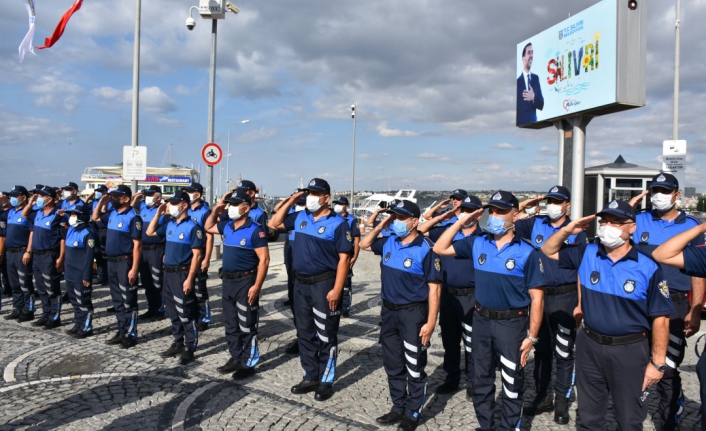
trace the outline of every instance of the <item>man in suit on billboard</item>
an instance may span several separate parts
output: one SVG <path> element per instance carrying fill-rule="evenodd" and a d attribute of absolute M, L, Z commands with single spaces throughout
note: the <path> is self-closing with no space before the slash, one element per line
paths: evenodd
<path fill-rule="evenodd" d="M 533 48 L 530 42 L 523 49 L 522 56 L 523 70 L 517 80 L 517 96 L 516 125 L 519 126 L 536 122 L 537 120 L 536 109 L 542 110 L 544 106 L 544 99 L 542 93 L 538 75 L 531 73 L 530 70 L 533 60 Z"/>

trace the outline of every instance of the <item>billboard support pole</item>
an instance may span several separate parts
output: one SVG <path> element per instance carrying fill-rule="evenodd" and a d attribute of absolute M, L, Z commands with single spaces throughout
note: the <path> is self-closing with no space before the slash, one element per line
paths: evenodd
<path fill-rule="evenodd" d="M 673 129 L 672 140 L 678 140 L 679 91 L 680 81 L 679 83 L 680 54 L 680 16 L 681 2 L 680 0 L 676 0 L 676 10 L 675 33 L 675 51 L 674 86 L 674 96 L 673 119 Z"/>
<path fill-rule="evenodd" d="M 573 197 L 571 208 L 571 218 L 575 220 L 584 216 L 583 205 L 584 186 L 585 164 L 585 145 L 586 127 L 592 118 L 580 115 L 568 119 L 569 123 L 573 126 L 573 146 L 572 169 L 572 176 L 571 193 Z"/>
<path fill-rule="evenodd" d="M 557 184 L 563 186 L 564 166 L 564 142 L 565 133 L 563 125 L 561 120 L 553 121 L 553 125 L 557 128 L 559 137 L 557 150 L 558 155 Z"/>

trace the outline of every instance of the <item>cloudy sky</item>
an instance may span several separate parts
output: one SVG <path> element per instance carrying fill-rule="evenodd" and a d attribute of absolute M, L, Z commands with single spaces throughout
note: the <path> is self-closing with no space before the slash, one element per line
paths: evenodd
<path fill-rule="evenodd" d="M 380 189 L 408 186 L 424 190 L 507 188 L 513 190 L 545 190 L 556 182 L 556 130 L 528 130 L 515 128 L 515 44 L 594 4 L 595 0 L 475 1 L 385 0 L 333 1 L 237 0 L 241 13 L 219 22 L 216 116 L 216 142 L 227 147 L 228 123 L 248 119 L 249 124 L 231 126 L 231 178 L 240 172 L 272 194 L 290 193 L 300 178 L 325 177 L 338 191 L 350 188 L 352 133 L 350 103 L 358 101 L 356 189 Z M 135 6 L 133 1 L 86 0 L 54 47 L 18 61 L 17 49 L 28 28 L 23 0 L 6 0 L 0 18 L 0 151 L 0 187 L 39 183 L 59 185 L 79 180 L 85 167 L 120 163 L 123 145 L 130 145 L 133 36 Z M 197 27 L 189 32 L 183 23 L 194 0 L 154 0 L 142 2 L 142 23 L 139 144 L 148 147 L 148 165 L 163 166 L 170 142 L 174 149 L 174 162 L 203 169 L 199 153 L 207 138 L 210 23 L 196 16 Z M 621 153 L 629 162 L 659 168 L 663 139 L 671 139 L 673 91 L 674 1 L 651 1 L 648 14 L 647 107 L 594 119 L 587 130 L 586 167 L 611 162 Z M 690 142 L 686 184 L 705 190 L 698 172 L 706 169 L 706 142 L 703 119 L 706 111 L 706 0 L 684 0 L 682 10 L 680 137 Z M 74 0 L 35 0 L 37 13 L 35 45 L 51 34 L 60 17 Z"/>

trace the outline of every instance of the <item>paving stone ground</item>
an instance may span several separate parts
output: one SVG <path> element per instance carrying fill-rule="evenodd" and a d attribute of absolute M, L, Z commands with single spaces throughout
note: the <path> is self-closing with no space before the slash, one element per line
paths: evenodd
<path fill-rule="evenodd" d="M 378 340 L 380 307 L 379 284 L 379 258 L 363 251 L 355 268 L 354 303 L 350 318 L 342 318 L 339 336 L 340 350 L 334 397 L 323 403 L 314 401 L 313 394 L 292 395 L 289 388 L 298 382 L 303 374 L 298 357 L 284 353 L 285 347 L 294 337 L 290 311 L 282 305 L 287 293 L 281 242 L 271 244 L 271 267 L 262 293 L 259 334 L 261 357 L 256 376 L 237 382 L 215 370 L 228 359 L 220 310 L 221 286 L 216 274 L 221 262 L 214 261 L 210 269 L 209 290 L 215 319 L 209 330 L 200 333 L 196 362 L 181 367 L 175 359 L 163 359 L 159 355 L 172 341 L 167 320 L 139 323 L 140 342 L 134 349 L 124 350 L 104 345 L 116 329 L 114 316 L 105 311 L 110 301 L 107 287 L 95 287 L 94 294 L 96 336 L 77 342 L 62 332 L 73 323 L 71 308 L 65 304 L 62 312 L 63 328 L 49 331 L 0 319 L 0 368 L 3 378 L 0 388 L 0 430 L 85 430 L 89 429 L 128 430 L 226 430 L 340 430 L 379 429 L 374 418 L 388 412 L 391 406 Z M 419 428 L 432 430 L 473 429 L 478 426 L 472 406 L 462 390 L 451 396 L 436 396 L 433 389 L 443 381 L 441 340 L 437 329 L 432 339 L 427 370 L 429 377 L 428 398 L 423 411 L 423 422 Z M 681 368 L 686 399 L 685 413 L 680 429 L 691 430 L 700 427 L 698 381 L 695 374 L 696 355 L 690 345 Z M 550 430 L 575 429 L 576 401 L 572 395 L 571 424 L 564 426 L 554 424 L 552 412 L 523 419 L 521 429 Z M 532 360 L 526 368 L 525 400 L 533 397 Z M 654 429 L 651 418 L 657 407 L 653 399 L 644 429 Z M 2 298 L 2 316 L 10 312 L 11 298 Z M 610 430 L 616 429 L 612 407 L 607 416 Z M 145 311 L 144 295 L 140 294 L 140 308 Z M 497 380 L 498 396 L 501 385 Z"/>

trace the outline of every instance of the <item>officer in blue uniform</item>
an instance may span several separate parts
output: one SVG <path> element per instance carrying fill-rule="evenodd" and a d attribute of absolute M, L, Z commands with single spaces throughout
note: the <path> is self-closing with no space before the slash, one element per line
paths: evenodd
<path fill-rule="evenodd" d="M 454 237 L 468 218 L 457 221 L 442 234 L 433 250 L 443 256 L 455 256 L 472 260 L 475 272 L 476 298 L 472 343 L 473 359 L 473 403 L 481 431 L 495 429 L 494 417 L 495 403 L 495 376 L 496 366 L 500 367 L 502 378 L 502 405 L 500 430 L 520 429 L 523 402 L 524 368 L 533 345 L 537 343 L 543 310 L 543 287 L 545 283 L 542 262 L 538 251 L 521 239 L 513 229 L 519 214 L 519 203 L 512 193 L 501 190 L 493 194 L 485 208 L 489 208 L 488 233 L 472 236 L 453 242 Z M 470 216 L 472 220 L 477 220 L 483 213 L 479 211 Z"/>
<path fill-rule="evenodd" d="M 148 236 L 146 229 L 143 229 L 142 244 L 142 253 L 139 270 L 141 283 L 143 287 L 149 310 L 139 316 L 140 320 L 156 319 L 161 320 L 164 316 L 164 310 L 162 296 L 163 270 L 163 264 L 166 240 L 158 236 Z M 139 214 L 144 224 L 149 224 L 156 215 L 162 202 L 161 187 L 152 185 L 133 196 L 133 209 Z M 164 223 L 164 215 L 158 221 L 157 227 Z M 144 196 L 144 200 L 139 199 Z"/>
<path fill-rule="evenodd" d="M 307 210 L 288 215 L 286 213 L 295 203 L 303 193 L 294 194 L 284 206 L 285 211 L 274 214 L 270 226 L 278 226 L 283 223 L 286 230 L 295 230 L 295 239 L 293 243 L 293 265 L 295 272 L 295 297 L 296 317 L 295 322 L 298 335 L 301 363 L 304 370 L 303 380 L 290 389 L 295 395 L 316 391 L 315 400 L 322 401 L 329 399 L 333 394 L 333 384 L 336 369 L 338 341 L 337 337 L 342 305 L 341 297 L 344 283 L 349 269 L 350 257 L 353 251 L 353 241 L 347 222 L 329 209 L 330 186 L 324 179 L 314 178 L 308 184 Z"/>
<path fill-rule="evenodd" d="M 684 357 L 686 345 L 686 338 L 698 332 L 700 325 L 700 317 L 704 296 L 704 279 L 685 275 L 676 268 L 668 265 L 660 265 L 669 286 L 671 299 L 675 308 L 675 313 L 670 316 L 669 330 L 670 334 L 666 360 L 667 369 L 657 386 L 659 396 L 658 421 L 663 431 L 676 429 L 684 409 L 684 397 L 682 391 L 681 377 L 678 368 Z M 661 173 L 654 176 L 650 188 L 652 210 L 636 214 L 636 229 L 632 238 L 639 251 L 649 255 L 662 243 L 674 236 L 701 224 L 699 220 L 677 209 L 676 204 L 680 197 L 678 180 L 672 174 Z M 696 247 L 705 244 L 702 236 L 691 241 L 690 246 Z M 692 306 L 687 294 L 692 291 Z"/>
<path fill-rule="evenodd" d="M 196 276 L 196 281 L 195 294 L 198 301 L 199 311 L 199 317 L 196 324 L 199 331 L 203 331 L 207 330 L 211 321 L 211 312 L 207 287 L 208 273 L 213 247 L 213 234 L 206 233 L 204 251 L 202 255 L 199 269 Z M 198 183 L 193 183 L 189 186 L 182 189 L 189 194 L 190 202 L 189 215 L 193 221 L 203 228 L 207 219 L 212 212 L 203 198 L 203 186 Z"/>
<path fill-rule="evenodd" d="M 107 261 L 105 257 L 106 236 L 107 232 L 107 226 L 101 222 L 90 221 L 91 225 L 99 245 L 94 252 L 97 270 L 96 275 L 96 285 L 107 286 Z M 94 191 L 87 201 L 91 203 L 91 214 L 93 214 L 103 195 L 107 194 L 108 190 L 107 185 L 99 185 Z M 111 210 L 113 205 L 110 202 L 105 210 Z"/>
<path fill-rule="evenodd" d="M 666 241 L 655 249 L 652 254 L 653 258 L 664 268 L 668 266 L 680 269 L 686 275 L 694 277 L 706 277 L 706 248 L 702 245 L 694 246 L 694 241 L 701 241 L 706 232 L 706 224 L 700 224 L 676 235 Z M 706 355 L 702 352 L 696 366 L 696 373 L 700 383 L 701 417 L 701 430 L 706 431 L 706 386 Z"/>
<path fill-rule="evenodd" d="M 46 329 L 52 329 L 61 325 L 60 313 L 61 309 L 60 272 L 63 268 L 65 248 L 64 238 L 67 230 L 63 227 L 63 218 L 57 212 L 56 204 L 57 196 L 54 188 L 46 185 L 44 188 L 36 190 L 28 206 L 23 209 L 23 218 L 32 212 L 31 207 L 36 204 L 38 209 L 35 214 L 30 235 L 30 247 L 23 257 L 23 262 L 26 266 L 32 257 L 33 272 L 37 290 L 42 303 L 42 317 L 34 322 L 32 326 L 42 326 Z"/>
<path fill-rule="evenodd" d="M 423 215 L 424 220 L 429 220 L 442 214 L 438 212 L 443 208 L 446 208 L 451 202 L 452 206 L 450 211 L 454 211 L 454 215 L 458 214 L 461 203 L 468 197 L 467 191 L 462 189 L 455 189 L 449 197 L 449 198 L 442 201 L 428 209 Z M 444 226 L 448 226 L 454 223 L 458 219 L 451 217 L 439 222 Z"/>
<path fill-rule="evenodd" d="M 668 284 L 659 265 L 648 256 L 638 251 L 630 239 L 636 229 L 634 208 L 624 201 L 611 201 L 599 214 L 598 244 L 584 244 L 569 246 L 564 243 L 570 236 L 581 233 L 597 216 L 593 215 L 573 221 L 545 240 L 542 251 L 547 258 L 559 261 L 559 267 L 577 270 L 581 286 L 581 310 L 583 314 L 583 325 L 576 339 L 576 381 L 578 393 L 578 430 L 605 429 L 609 394 L 613 401 L 618 428 L 622 430 L 642 429 L 643 422 L 646 417 L 652 386 L 660 380 L 667 367 L 665 357 L 669 335 L 669 317 L 674 311 Z M 652 343 L 647 339 L 651 331 Z"/>
<path fill-rule="evenodd" d="M 268 226 L 268 214 L 261 208 L 260 208 L 255 198 L 257 194 L 258 190 L 254 182 L 247 180 L 238 181 L 237 191 L 246 193 L 251 199 L 251 208 L 249 217 L 262 228 L 266 235 L 269 235 Z"/>
<path fill-rule="evenodd" d="M 372 229 L 378 226 L 382 221 L 377 219 L 381 214 L 386 213 L 387 209 L 395 206 L 401 201 L 398 199 L 393 199 L 388 202 L 384 202 L 380 204 L 380 208 L 376 209 L 366 220 L 364 224 L 365 227 Z M 383 228 L 379 236 L 385 237 L 389 236 L 391 233 L 389 228 Z"/>
<path fill-rule="evenodd" d="M 65 332 L 69 335 L 78 339 L 89 337 L 93 335 L 92 319 L 94 310 L 92 302 L 92 288 L 94 251 L 97 246 L 96 238 L 89 225 L 90 216 L 87 207 L 83 205 L 75 205 L 67 211 L 69 227 L 66 236 L 66 255 L 64 273 L 67 292 L 74 309 L 74 326 Z"/>
<path fill-rule="evenodd" d="M 434 390 L 438 394 L 451 394 L 458 390 L 461 374 L 460 365 L 461 357 L 459 345 L 463 341 L 465 355 L 466 385 L 466 395 L 468 400 L 472 400 L 473 392 L 472 332 L 475 303 L 475 277 L 473 265 L 470 260 L 451 256 L 441 256 L 442 284 L 439 320 L 442 342 L 444 349 L 444 370 L 447 374 L 444 382 Z M 457 208 L 458 212 L 451 210 L 430 219 L 420 226 L 419 230 L 435 242 L 451 225 L 447 223 L 451 218 L 467 220 L 453 238 L 454 242 L 483 233 L 476 220 L 469 218 L 470 214 L 481 209 L 483 205 L 477 196 L 466 196 Z"/>
<path fill-rule="evenodd" d="M 27 255 L 26 263 L 22 261 L 29 245 L 30 234 L 33 228 L 33 221 L 36 213 L 30 210 L 27 217 L 23 216 L 23 211 L 29 201 L 29 193 L 24 186 L 17 185 L 7 193 L 10 197 L 10 209 L 4 213 L 1 223 L 5 223 L 5 226 L 0 226 L 0 230 L 4 231 L 4 238 L 1 243 L 8 270 L 8 279 L 12 292 L 13 302 L 12 300 L 13 311 L 5 319 L 16 319 L 20 322 L 33 321 L 35 312 L 34 297 L 35 293 L 32 272 L 32 262 L 31 253 Z"/>
<path fill-rule="evenodd" d="M 164 283 L 163 294 L 166 312 L 171 322 L 171 329 L 174 341 L 167 351 L 161 353 L 161 357 L 172 357 L 180 354 L 180 364 L 185 365 L 195 360 L 194 352 L 198 343 L 198 331 L 196 323 L 198 316 L 198 307 L 194 285 L 200 261 L 200 256 L 205 243 L 205 234 L 202 227 L 191 219 L 188 211 L 190 198 L 186 191 L 180 190 L 162 204 L 148 226 L 147 233 L 150 237 L 157 236 L 166 240 L 164 259 Z M 168 210 L 170 220 L 160 225 L 159 221 Z"/>
<path fill-rule="evenodd" d="M 399 429 L 413 430 L 417 427 L 426 396 L 427 377 L 425 370 L 430 339 L 435 327 L 440 298 L 441 270 L 441 260 L 432 250 L 433 242 L 416 231 L 420 216 L 419 207 L 411 201 L 403 200 L 389 208 L 391 216 L 371 231 L 361 242 L 360 247 L 382 257 L 381 271 L 382 324 L 380 339 L 382 345 L 383 361 L 393 406 L 390 412 L 376 419 L 378 423 L 386 425 L 400 422 Z M 391 236 L 377 238 L 383 227 L 388 227 L 394 232 Z"/>
<path fill-rule="evenodd" d="M 8 192 L 4 192 L 0 191 L 0 285 L 2 295 L 12 296 L 12 290 L 9 283 L 7 271 L 7 262 L 4 253 L 4 239 L 7 217 L 7 211 L 10 209 Z M 4 317 L 8 320 L 7 316 Z"/>
<path fill-rule="evenodd" d="M 225 364 L 217 369 L 220 373 L 233 373 L 233 379 L 242 379 L 254 374 L 256 365 L 259 361 L 258 334 L 258 316 L 260 292 L 268 271 L 269 259 L 269 252 L 266 234 L 249 216 L 251 208 L 251 197 L 239 190 L 232 194 L 228 193 L 224 196 L 216 207 L 206 223 L 206 228 L 210 233 L 223 235 L 223 264 L 220 276 L 223 280 L 222 291 L 222 299 L 223 319 L 230 358 Z M 221 214 L 225 212 L 227 203 L 231 204 L 227 210 L 229 221 L 218 221 Z"/>
<path fill-rule="evenodd" d="M 141 258 L 142 220 L 130 206 L 132 191 L 128 186 L 120 184 L 102 197 L 98 205 L 94 210 L 92 218 L 94 222 L 101 222 L 107 226 L 106 245 L 106 258 L 108 262 L 108 277 L 112 302 L 115 309 L 118 326 L 118 330 L 115 336 L 105 342 L 109 345 L 118 345 L 122 348 L 127 349 L 136 345 L 137 341 L 138 308 L 137 299 L 137 280 L 139 264 Z M 113 208 L 108 212 L 104 212 L 110 200 Z"/>
<path fill-rule="evenodd" d="M 70 182 L 65 186 L 61 187 L 61 204 L 59 208 L 60 209 L 65 211 L 65 218 L 68 223 L 69 213 L 75 206 L 79 205 L 83 205 L 83 201 L 79 200 L 78 191 L 78 186 L 75 182 Z"/>
<path fill-rule="evenodd" d="M 539 341 L 535 347 L 534 373 L 536 396 L 532 402 L 526 402 L 522 412 L 527 415 L 534 415 L 554 409 L 554 422 L 566 425 L 569 421 L 568 402 L 573 388 L 574 362 L 574 346 L 576 334 L 575 310 L 578 306 L 578 293 L 577 274 L 575 270 L 559 268 L 558 262 L 548 259 L 542 259 L 546 283 L 544 294 L 544 313 L 538 337 Z M 556 185 L 544 196 L 524 201 L 520 205 L 520 211 L 537 206 L 541 200 L 546 200 L 547 215 L 538 215 L 518 220 L 515 227 L 516 234 L 525 239 L 541 253 L 541 247 L 546 240 L 560 229 L 570 223 L 571 193 L 566 187 Z M 582 244 L 587 242 L 585 231 L 568 237 L 567 244 Z M 556 358 L 556 379 L 554 383 L 554 394 L 549 390 L 552 372 L 552 358 Z M 556 407 L 553 403 L 556 394 Z"/>
<path fill-rule="evenodd" d="M 343 307 L 342 316 L 347 318 L 350 314 L 350 310 L 352 305 L 352 285 L 353 267 L 358 258 L 360 249 L 359 244 L 361 235 L 357 218 L 348 212 L 349 206 L 349 201 L 345 196 L 341 196 L 332 202 L 333 206 L 334 212 L 343 218 L 348 222 L 351 233 L 354 243 L 354 251 L 351 259 L 349 272 L 344 285 L 343 298 Z"/>

